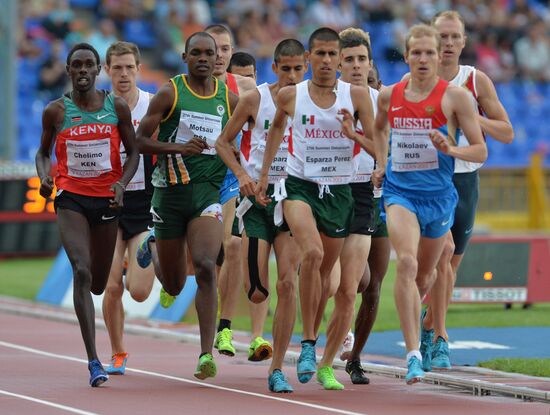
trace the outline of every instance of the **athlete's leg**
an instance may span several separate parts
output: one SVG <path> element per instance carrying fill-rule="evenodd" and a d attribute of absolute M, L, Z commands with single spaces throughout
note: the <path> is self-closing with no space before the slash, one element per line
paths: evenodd
<path fill-rule="evenodd" d="M 150 265 L 145 268 L 141 268 L 137 263 L 136 256 L 135 254 L 141 240 L 147 236 L 148 232 L 144 232 L 132 237 L 128 242 L 128 267 L 126 275 L 126 288 L 134 300 L 141 303 L 147 299 L 152 289 L 155 274 L 153 265 Z M 153 255 L 153 262 L 154 264 L 154 257 L 158 255 Z"/>
<path fill-rule="evenodd" d="M 174 239 L 164 239 L 156 238 L 155 247 L 158 256 L 160 272 L 156 274 L 164 289 L 169 295 L 176 296 L 181 292 L 185 283 L 186 275 L 186 257 L 187 251 L 185 243 L 186 237 L 182 236 Z"/>
<path fill-rule="evenodd" d="M 119 227 L 117 234 L 117 240 L 111 268 L 103 300 L 102 306 L 103 316 L 108 333 L 111 345 L 112 355 L 125 352 L 126 350 L 123 343 L 124 313 L 122 298 L 124 292 L 123 273 L 123 265 L 124 257 L 127 246 L 127 241 L 122 240 L 122 231 Z"/>
<path fill-rule="evenodd" d="M 223 225 L 216 218 L 206 216 L 196 218 L 190 221 L 187 228 L 187 239 L 195 271 L 195 275 L 198 286 L 195 303 L 199 321 L 201 340 L 201 353 L 212 353 L 212 350 L 216 328 L 217 298 L 215 267 L 216 260 L 223 237 Z"/>
<path fill-rule="evenodd" d="M 340 284 L 341 274 L 341 266 L 340 257 L 338 257 L 332 269 L 328 280 L 322 280 L 321 295 L 318 310 L 316 314 L 315 321 L 315 332 L 318 333 L 321 324 L 324 318 L 324 311 L 329 299 L 335 295 L 338 288 Z"/>

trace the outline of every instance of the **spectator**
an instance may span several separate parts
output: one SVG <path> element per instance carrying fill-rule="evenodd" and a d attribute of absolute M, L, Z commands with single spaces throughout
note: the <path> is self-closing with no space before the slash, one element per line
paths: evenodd
<path fill-rule="evenodd" d="M 50 54 L 44 63 L 40 66 L 39 81 L 39 86 L 38 88 L 44 101 L 48 102 L 61 96 L 65 91 L 68 80 L 64 59 L 67 53 L 64 44 L 61 40 L 56 40 L 52 42 Z"/>
<path fill-rule="evenodd" d="M 110 45 L 118 40 L 116 34 L 116 28 L 114 23 L 110 18 L 105 18 L 100 20 L 98 26 L 99 30 L 95 29 L 89 36 L 87 41 L 96 49 L 102 61 L 105 59 L 106 52 Z"/>
<path fill-rule="evenodd" d="M 550 81 L 550 52 L 549 39 L 546 33 L 546 27 L 543 21 L 539 20 L 530 26 L 527 36 L 523 37 L 517 41 L 515 47 L 516 61 L 518 62 L 520 73 L 523 78 L 535 81 Z"/>

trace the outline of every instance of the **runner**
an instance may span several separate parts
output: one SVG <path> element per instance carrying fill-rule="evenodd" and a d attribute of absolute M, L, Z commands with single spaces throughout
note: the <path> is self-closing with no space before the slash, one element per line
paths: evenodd
<path fill-rule="evenodd" d="M 330 273 L 348 235 L 353 215 L 353 200 L 349 184 L 354 173 L 354 156 L 360 151 L 357 142 L 367 148 L 369 140 L 355 131 L 352 114 L 357 113 L 367 137 L 371 137 L 373 120 L 371 99 L 367 90 L 337 80 L 336 73 L 340 58 L 340 41 L 338 33 L 328 28 L 319 28 L 310 36 L 308 57 L 312 68 L 312 80 L 282 88 L 277 95 L 277 108 L 269 134 L 255 200 L 265 205 L 271 201 L 266 195 L 269 169 L 283 139 L 288 116 L 291 118 L 292 134 L 290 139 L 287 166 L 288 177 L 285 183 L 287 198 L 283 201 L 284 216 L 300 249 L 301 256 L 300 295 L 303 323 L 302 351 L 297 366 L 298 378 L 301 383 L 307 383 L 316 372 L 315 343 L 318 335 L 315 325 L 316 316 L 324 312 L 324 306 L 321 302 L 321 293 L 329 289 Z M 343 340 L 351 322 L 353 307 L 347 298 L 337 295 L 335 299 L 335 309 L 344 310 L 348 322 L 342 332 L 329 336 L 323 359 L 317 377 L 326 389 L 342 389 L 343 385 L 336 381 L 331 365 L 333 357 Z"/>
<path fill-rule="evenodd" d="M 452 86 L 438 77 L 437 71 L 441 53 L 439 34 L 432 28 L 425 25 L 415 25 L 409 30 L 406 40 L 405 58 L 410 68 L 410 80 L 401 82 L 380 91 L 374 134 L 376 150 L 377 167 L 373 175 L 375 185 L 379 184 L 384 176 L 383 196 L 389 236 L 397 256 L 396 279 L 394 291 L 395 300 L 406 345 L 408 372 L 405 379 L 408 385 L 417 382 L 426 375 L 422 369 L 422 358 L 418 348 L 421 299 L 429 288 L 435 276 L 435 267 L 445 244 L 445 235 L 452 225 L 458 196 L 451 180 L 454 169 L 454 157 L 476 162 L 483 162 L 487 155 L 487 150 L 467 93 L 463 89 Z M 464 132 L 471 146 L 455 146 L 459 126 Z M 389 122 L 391 129 L 391 156 L 388 160 L 387 141 L 384 131 Z"/>
<path fill-rule="evenodd" d="M 230 73 L 253 79 L 256 83 L 257 73 L 256 66 L 256 62 L 255 58 L 251 55 L 245 52 L 237 52 L 232 55 L 229 66 L 227 70 Z"/>
<path fill-rule="evenodd" d="M 103 300 L 103 315 L 111 343 L 112 361 L 106 372 L 110 374 L 124 374 L 128 355 L 123 341 L 124 311 L 122 296 L 126 287 L 134 300 L 142 302 L 147 299 L 151 291 L 155 274 L 152 266 L 143 269 L 137 265 L 136 253 L 139 242 L 148 234 L 148 227 L 152 227 L 150 205 L 152 193 L 151 176 L 153 165 L 151 155 L 140 155 L 138 170 L 126 187 L 124 195 L 124 204 L 120 215 L 115 252 Z M 123 98 L 130 107 L 134 129 L 137 129 L 141 119 L 146 113 L 149 104 L 150 94 L 137 88 L 136 79 L 140 69 L 140 54 L 136 44 L 125 42 L 116 42 L 109 47 L 106 53 L 106 72 L 110 77 L 114 94 Z M 124 260 L 126 251 L 128 260 L 127 270 L 123 281 Z M 123 145 L 121 145 L 122 162 L 126 156 Z"/>
<path fill-rule="evenodd" d="M 195 303 L 199 320 L 201 340 L 201 352 L 194 376 L 200 379 L 216 376 L 217 369 L 211 352 L 214 339 L 217 307 L 217 296 L 215 278 L 215 262 L 223 235 L 219 189 L 227 170 L 225 166 L 212 147 L 239 99 L 213 76 L 217 53 L 216 42 L 207 32 L 197 32 L 187 39 L 184 57 L 190 73 L 174 77 L 152 98 L 147 113 L 140 123 L 137 134 L 140 151 L 146 154 L 159 154 L 153 177 L 154 190 L 151 211 L 155 228 L 156 245 L 161 271 L 157 276 L 163 285 L 163 301 L 167 306 L 184 287 L 186 276 L 186 243 L 188 244 L 198 286 Z M 160 125 L 158 142 L 150 137 Z"/>
<path fill-rule="evenodd" d="M 224 230 L 224 242 L 217 263 L 221 268 L 218 274 L 218 285 L 220 293 L 220 318 L 217 330 L 215 345 L 221 355 L 235 356 L 235 349 L 232 342 L 231 320 L 234 314 L 243 280 L 241 257 L 241 239 L 232 233 L 236 209 L 236 200 L 239 193 L 239 182 L 229 168 L 220 191 L 220 202 L 223 206 Z M 227 72 L 233 49 L 233 37 L 230 31 L 225 26 L 217 24 L 206 27 L 205 31 L 211 34 L 214 38 L 218 47 L 218 56 L 214 73 L 215 77 L 226 83 L 230 90 L 238 95 L 250 90 L 256 90 L 255 79 L 244 77 Z M 258 304 L 250 304 L 252 328 L 252 337 L 249 349 L 249 360 L 258 361 L 270 358 L 272 354 L 271 344 L 262 337 L 264 324 L 268 309 L 268 301 Z M 241 145 L 237 142 L 236 149 Z"/>
<path fill-rule="evenodd" d="M 86 43 L 79 43 L 72 48 L 67 57 L 66 69 L 72 84 L 72 91 L 47 105 L 43 114 L 43 125 L 40 147 L 36 156 L 37 173 L 41 181 L 40 194 L 47 199 L 53 191 L 54 181 L 50 175 L 52 146 L 55 140 L 55 152 L 58 164 L 55 182 L 57 190 L 54 204 L 62 243 L 71 264 L 73 272 L 73 301 L 89 361 L 90 385 L 95 388 L 109 379 L 98 358 L 95 343 L 95 312 L 91 292 L 96 295 L 103 293 L 108 279 L 117 237 L 118 218 L 123 202 L 124 190 L 137 169 L 139 157 L 134 141 L 135 137 L 129 107 L 122 98 L 95 89 L 95 82 L 101 68 L 99 55 L 93 47 Z M 125 163 L 121 167 L 120 148 L 121 140 L 127 155 Z"/>
<path fill-rule="evenodd" d="M 279 90 L 283 87 L 301 82 L 307 69 L 304 55 L 305 51 L 301 43 L 294 39 L 286 39 L 278 44 L 274 53 L 274 61 L 272 67 L 279 80 L 273 84 L 263 84 L 242 96 L 233 116 L 219 138 L 216 147 L 220 156 L 239 180 L 242 197 L 237 214 L 244 227 L 242 234 L 243 252 L 243 268 L 245 275 L 245 284 L 249 299 L 255 303 L 268 302 L 269 288 L 269 259 L 272 245 L 275 251 L 278 275 L 277 288 L 277 304 L 273 321 L 273 331 L 274 347 L 272 363 L 269 369 L 268 386 L 270 391 L 278 393 L 289 393 L 294 391 L 282 372 L 283 360 L 291 338 L 296 314 L 296 299 L 295 282 L 298 263 L 297 247 L 286 225 L 279 226 L 275 225 L 276 207 L 277 201 L 273 200 L 266 208 L 255 202 L 254 195 L 255 186 L 259 176 L 265 150 L 267 133 L 276 110 L 274 100 Z M 285 176 L 289 132 L 288 124 L 284 134 L 284 143 L 277 153 L 277 162 L 273 164 L 268 174 L 269 184 L 268 193 L 272 194 L 278 186 L 279 180 Z M 241 142 L 240 165 L 232 149 L 233 141 L 247 122 L 249 127 Z"/>
<path fill-rule="evenodd" d="M 431 291 L 427 310 L 421 326 L 421 350 L 423 357 L 424 370 L 451 368 L 448 344 L 448 336 L 445 326 L 447 310 L 452 297 L 457 271 L 472 233 L 479 194 L 479 169 L 482 164 L 456 160 L 453 182 L 457 190 L 459 199 L 455 212 L 455 220 L 448 238 L 444 253 L 438 263 L 437 272 L 438 277 Z M 466 41 L 464 21 L 457 11 L 445 11 L 437 14 L 432 20 L 432 25 L 438 32 L 442 41 L 442 60 L 438 72 L 440 77 L 454 85 L 463 87 L 470 92 L 470 102 L 479 114 L 477 118 L 484 133 L 503 143 L 511 143 L 514 137 L 514 132 L 506 111 L 499 100 L 493 83 L 486 74 L 471 66 L 459 65 L 460 56 Z M 461 144 L 467 145 L 462 139 Z"/>

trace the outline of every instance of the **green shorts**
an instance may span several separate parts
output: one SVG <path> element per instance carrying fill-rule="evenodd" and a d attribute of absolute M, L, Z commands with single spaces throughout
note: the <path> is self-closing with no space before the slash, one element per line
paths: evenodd
<path fill-rule="evenodd" d="M 247 197 L 253 204 L 246 212 L 243 217 L 244 228 L 247 237 L 261 239 L 266 241 L 270 244 L 272 244 L 276 236 L 281 232 L 288 232 L 289 228 L 285 222 L 280 226 L 275 225 L 274 220 L 274 213 L 277 202 L 273 199 L 268 206 L 262 206 L 255 201 L 255 197 Z M 274 185 L 269 185 L 266 194 L 269 195 L 273 194 L 274 189 Z"/>
<path fill-rule="evenodd" d="M 324 192 L 320 199 L 320 185 L 291 176 L 288 176 L 285 183 L 287 195 L 286 200 L 300 200 L 308 204 L 311 208 L 317 224 L 317 229 L 329 237 L 338 238 L 348 237 L 350 231 L 350 226 L 354 217 L 354 200 L 352 196 L 351 188 L 349 184 L 328 186 L 330 192 Z"/>
<path fill-rule="evenodd" d="M 388 237 L 387 225 L 380 215 L 381 205 L 380 207 L 381 198 L 374 198 L 374 206 L 375 224 L 374 228 L 375 230 L 373 234 L 371 235 L 373 238 Z"/>
<path fill-rule="evenodd" d="M 210 216 L 222 221 L 221 206 L 219 202 L 219 187 L 209 182 L 203 182 L 171 186 L 163 188 L 159 187 L 155 187 L 151 203 L 151 211 L 155 228 L 155 237 L 161 239 L 174 239 L 179 238 L 185 235 L 188 223 L 193 219 L 203 216 Z"/>

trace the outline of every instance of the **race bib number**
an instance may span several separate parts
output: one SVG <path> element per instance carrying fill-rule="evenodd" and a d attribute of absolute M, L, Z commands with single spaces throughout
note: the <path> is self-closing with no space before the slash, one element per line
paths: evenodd
<path fill-rule="evenodd" d="M 211 155 L 216 155 L 215 142 L 221 133 L 222 127 L 222 117 L 214 115 L 190 111 L 181 111 L 178 131 L 175 142 L 184 144 L 188 142 L 195 136 L 206 141 L 210 148 L 202 151 L 202 154 Z"/>
<path fill-rule="evenodd" d="M 308 179 L 320 184 L 344 184 L 349 182 L 354 170 L 353 159 L 353 148 L 346 143 L 339 144 L 334 142 L 336 140 L 326 140 L 330 143 L 320 143 L 310 144 L 306 147 L 304 166 L 304 176 Z"/>
<path fill-rule="evenodd" d="M 110 138 L 96 140 L 82 141 L 66 140 L 67 163 L 68 175 L 74 177 L 86 178 L 97 177 L 112 170 L 110 147 Z"/>
<path fill-rule="evenodd" d="M 392 171 L 399 172 L 417 171 L 439 169 L 438 153 L 429 136 L 430 130 L 408 129 L 392 129 L 392 143 L 391 147 L 392 161 Z"/>
<path fill-rule="evenodd" d="M 145 178 L 144 161 L 143 156 L 141 153 L 139 156 L 139 162 L 138 167 L 134 175 L 126 187 L 126 191 L 136 191 L 145 189 Z M 127 158 L 126 151 L 122 151 L 123 147 L 121 144 L 121 162 L 123 166 Z"/>
<path fill-rule="evenodd" d="M 270 184 L 273 184 L 279 182 L 281 178 L 286 178 L 287 174 L 286 170 L 288 153 L 288 143 L 286 139 L 284 142 L 282 142 L 270 167 L 268 175 L 268 180 Z M 261 169 L 261 164 L 265 153 L 266 145 L 265 141 L 259 144 L 258 149 L 261 155 L 259 159 L 260 163 L 257 167 L 259 172 Z"/>

